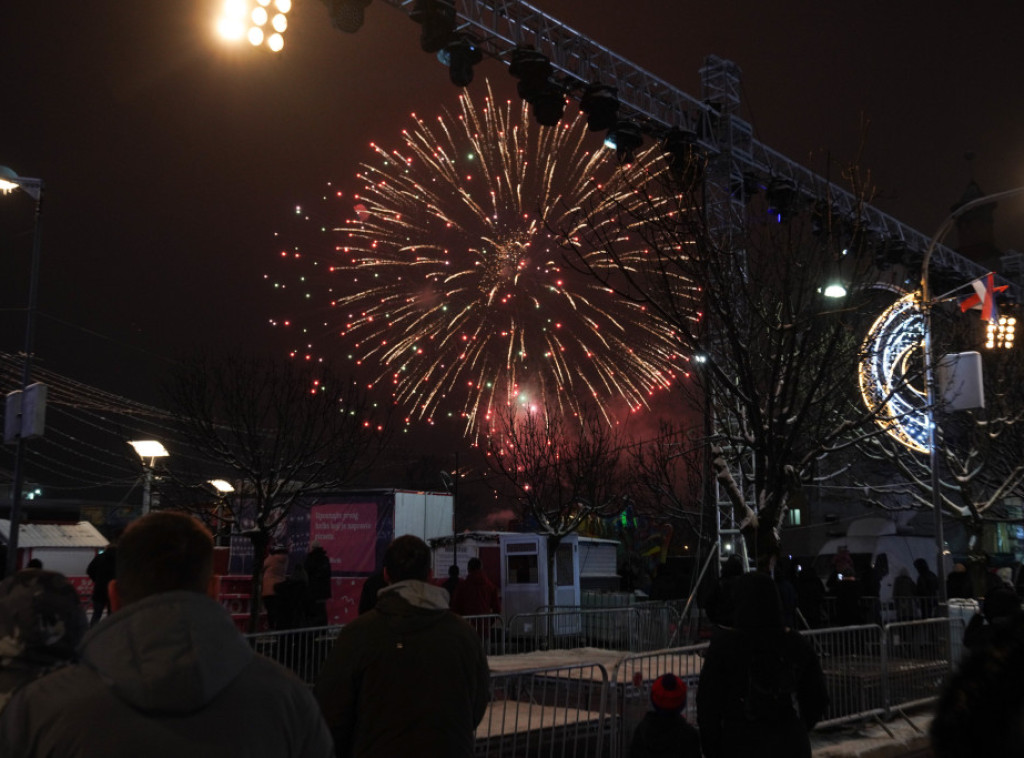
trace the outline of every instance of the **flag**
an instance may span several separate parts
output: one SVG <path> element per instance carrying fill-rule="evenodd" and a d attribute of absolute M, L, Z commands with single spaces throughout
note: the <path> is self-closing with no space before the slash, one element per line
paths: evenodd
<path fill-rule="evenodd" d="M 961 311 L 965 312 L 971 309 L 980 308 L 982 320 L 991 322 L 996 320 L 998 314 L 995 302 L 995 294 L 1006 290 L 1009 285 L 994 286 L 994 273 L 990 273 L 971 282 L 975 294 L 969 296 L 960 302 Z"/>

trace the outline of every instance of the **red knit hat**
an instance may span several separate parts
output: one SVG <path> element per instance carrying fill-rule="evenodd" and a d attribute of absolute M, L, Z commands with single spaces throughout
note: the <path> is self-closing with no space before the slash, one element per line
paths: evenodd
<path fill-rule="evenodd" d="M 685 707 L 687 698 L 687 685 L 678 677 L 672 674 L 665 674 L 654 681 L 651 687 L 650 699 L 653 706 L 656 710 L 664 712 L 679 712 Z"/>

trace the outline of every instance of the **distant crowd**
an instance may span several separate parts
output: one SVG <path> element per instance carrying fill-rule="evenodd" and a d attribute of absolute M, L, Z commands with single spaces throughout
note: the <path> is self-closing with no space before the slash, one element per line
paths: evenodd
<path fill-rule="evenodd" d="M 386 550 L 381 569 L 366 585 L 359 616 L 342 628 L 312 690 L 280 665 L 254 652 L 214 593 L 213 539 L 203 524 L 184 514 L 157 511 L 137 520 L 88 570 L 96 586 L 90 623 L 68 578 L 36 564 L 0 582 L 0 756 L 38 756 L 303 756 L 468 758 L 474 754 L 474 734 L 491 700 L 490 674 L 481 636 L 462 616 L 500 613 L 498 592 L 474 558 L 464 579 L 454 568 L 442 586 L 431 581 L 431 552 L 423 540 L 407 535 L 395 539 Z M 650 709 L 631 736 L 629 756 L 810 758 L 809 732 L 824 715 L 829 700 L 817 652 L 795 628 L 804 608 L 784 568 L 776 577 L 727 562 L 709 602 L 716 626 L 704 658 L 696 690 L 697 724 L 686 721 L 687 682 L 668 672 L 649 682 Z M 931 731 L 935 756 L 1024 755 L 1024 692 L 1017 685 L 1024 672 L 1024 613 L 1012 586 L 991 586 L 965 636 L 966 653 L 941 693 Z M 267 557 L 264 598 L 275 625 L 327 622 L 324 603 L 330 595 L 330 567 L 322 548 L 314 544 L 300 567 L 287 574 L 276 550 Z M 937 580 L 925 562 L 913 587 L 916 598 L 934 598 Z"/>

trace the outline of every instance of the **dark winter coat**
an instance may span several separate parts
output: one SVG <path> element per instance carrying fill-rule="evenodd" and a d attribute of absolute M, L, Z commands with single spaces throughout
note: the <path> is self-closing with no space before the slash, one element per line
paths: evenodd
<path fill-rule="evenodd" d="M 634 732 L 628 758 L 701 758 L 700 738 L 696 728 L 689 724 L 681 714 L 650 711 L 646 714 Z"/>
<path fill-rule="evenodd" d="M 332 595 L 331 584 L 331 565 L 329 557 L 323 547 L 314 547 L 305 558 L 303 566 L 308 577 L 310 593 L 314 601 L 319 601 L 330 599 Z"/>
<path fill-rule="evenodd" d="M 0 755 L 21 757 L 108 758 L 115 756 L 145 756 L 149 758 L 216 758 L 245 756 L 329 758 L 332 753 L 330 736 L 308 687 L 283 667 L 254 653 L 221 605 L 200 593 L 177 591 L 150 596 L 116 612 L 86 635 L 80 649 L 80 664 L 64 667 L 20 689 L 0 716 Z"/>
<path fill-rule="evenodd" d="M 334 738 L 338 757 L 389 758 L 414 755 L 420 758 L 471 758 L 474 748 L 474 731 L 484 714 L 489 697 L 489 670 L 481 640 L 470 626 L 447 608 L 447 595 L 441 587 L 409 579 L 389 586 L 379 594 L 376 607 L 343 627 L 314 689 Z"/>
<path fill-rule="evenodd" d="M 498 590 L 482 570 L 469 571 L 466 579 L 460 583 L 454 596 L 451 600 L 451 609 L 463 616 L 485 615 L 489 614 L 500 613 L 501 607 Z"/>
<path fill-rule="evenodd" d="M 814 650 L 799 633 L 783 628 L 781 606 L 773 580 L 765 574 L 751 573 L 739 578 L 736 587 L 735 629 L 719 629 L 712 638 L 702 668 L 697 692 L 698 724 L 705 758 L 743 758 L 754 755 L 764 758 L 808 758 L 811 754 L 807 732 L 822 716 L 828 700 L 823 673 Z M 764 682 L 754 673 L 767 667 L 779 673 L 771 679 L 774 697 L 764 694 Z M 793 695 L 799 710 L 793 708 Z"/>

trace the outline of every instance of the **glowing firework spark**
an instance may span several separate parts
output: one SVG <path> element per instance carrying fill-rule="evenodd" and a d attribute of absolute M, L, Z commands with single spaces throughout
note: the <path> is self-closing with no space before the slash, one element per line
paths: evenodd
<path fill-rule="evenodd" d="M 414 116 L 416 126 L 402 133 L 402 146 L 392 150 L 374 144 L 375 162 L 364 164 L 358 176 L 365 184 L 352 209 L 354 216 L 335 231 L 342 235 L 331 271 L 355 273 L 354 279 L 332 303 L 339 313 L 340 335 L 353 344 L 359 361 L 374 360 L 384 366 L 378 378 L 391 380 L 397 401 L 415 408 L 414 414 L 429 420 L 440 407 L 459 405 L 469 429 L 498 402 L 543 396 L 574 410 L 578 400 L 623 398 L 633 408 L 645 405 L 652 391 L 670 386 L 687 362 L 678 352 L 670 329 L 565 262 L 550 230 L 585 239 L 582 217 L 606 219 L 610 230 L 624 195 L 656 156 L 615 171 L 594 135 L 588 135 L 581 119 L 553 128 L 532 127 L 525 104 L 496 106 L 489 87 L 484 106 L 477 111 L 467 94 L 461 95 L 459 113 L 446 113 L 431 124 Z M 615 240 L 623 256 L 644 254 L 643 243 L 622 230 Z M 597 214 L 579 214 L 587 206 L 598 206 Z"/>

